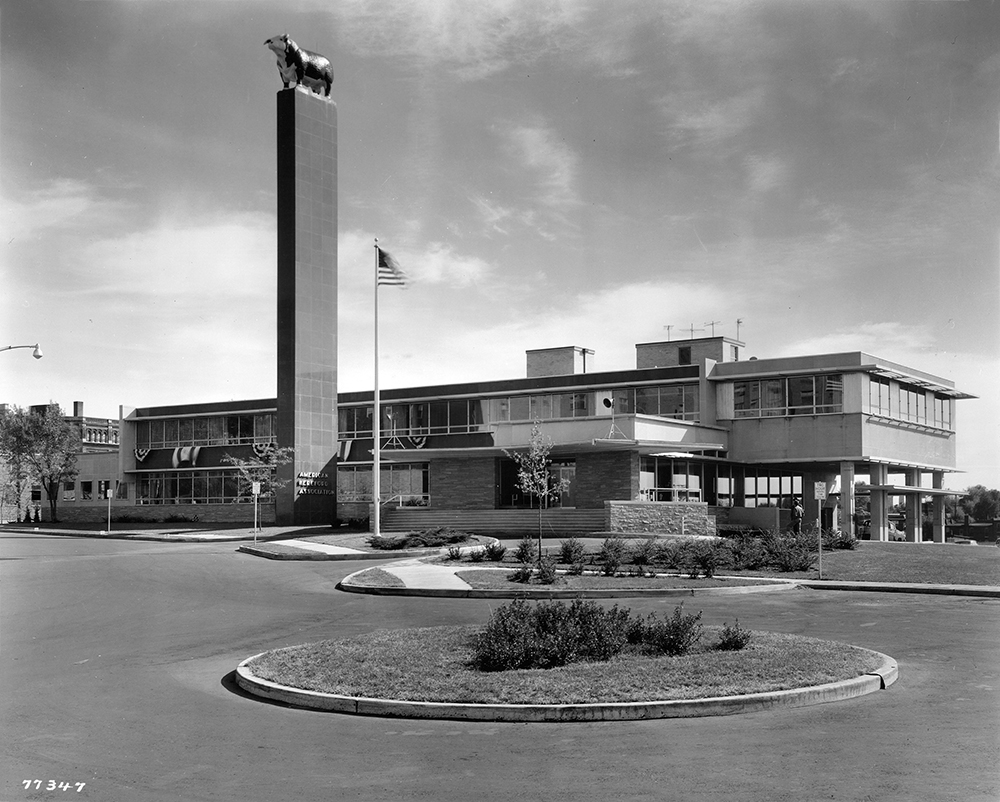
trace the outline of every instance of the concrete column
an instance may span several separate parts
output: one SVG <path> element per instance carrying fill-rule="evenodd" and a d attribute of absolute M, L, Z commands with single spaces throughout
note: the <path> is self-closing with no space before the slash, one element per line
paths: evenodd
<path fill-rule="evenodd" d="M 886 491 L 872 488 L 870 498 L 871 534 L 872 541 L 888 541 Z M 870 466 L 870 485 L 884 485 L 887 481 L 887 465 L 873 462 Z"/>
<path fill-rule="evenodd" d="M 937 495 L 933 499 L 933 541 L 936 543 L 944 543 L 946 539 L 945 508 L 945 497 Z M 936 489 L 943 489 L 944 481 L 944 471 L 934 471 L 932 475 L 932 486 Z"/>
<path fill-rule="evenodd" d="M 905 538 L 909 542 L 922 542 L 921 497 L 919 491 L 905 494 L 906 524 Z M 921 483 L 921 472 L 917 469 L 907 469 L 905 473 L 906 483 L 909 486 L 919 487 Z"/>
<path fill-rule="evenodd" d="M 840 513 L 841 517 L 840 528 L 843 534 L 851 537 L 855 536 L 855 522 L 854 518 L 855 508 L 855 467 L 853 462 L 842 462 L 840 468 L 841 500 L 841 506 Z"/>

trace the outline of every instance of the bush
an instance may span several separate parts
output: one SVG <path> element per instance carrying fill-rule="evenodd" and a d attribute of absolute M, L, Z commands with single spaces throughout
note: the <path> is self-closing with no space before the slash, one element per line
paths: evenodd
<path fill-rule="evenodd" d="M 583 564 L 585 553 L 585 548 L 582 542 L 574 536 L 571 537 L 560 542 L 560 557 L 559 561 L 564 564 L 573 565 L 578 563 Z"/>
<path fill-rule="evenodd" d="M 486 545 L 485 550 L 485 555 L 488 560 L 495 562 L 501 562 L 503 559 L 507 551 L 507 546 L 495 541 Z"/>
<path fill-rule="evenodd" d="M 584 574 L 584 564 L 581 560 L 581 562 L 573 562 L 566 570 L 566 574 L 571 575 L 578 576 Z"/>
<path fill-rule="evenodd" d="M 752 633 L 739 625 L 737 618 L 733 627 L 726 624 L 721 632 L 716 648 L 723 651 L 732 651 L 741 650 L 749 644 L 752 638 Z"/>
<path fill-rule="evenodd" d="M 531 538 L 526 536 L 520 540 L 516 549 L 514 555 L 518 562 L 523 563 L 534 563 L 537 555 L 535 542 Z"/>
<path fill-rule="evenodd" d="M 483 562 L 486 558 L 486 549 L 481 547 L 471 550 L 469 553 L 470 560 L 475 563 L 479 563 Z"/>
<path fill-rule="evenodd" d="M 197 522 L 200 518 L 196 515 L 190 516 L 178 513 L 171 513 L 164 517 L 164 522 L 173 523 L 178 523 Z"/>
<path fill-rule="evenodd" d="M 856 538 L 849 535 L 838 530 L 824 530 L 822 536 L 824 550 L 855 550 L 857 541 Z"/>
<path fill-rule="evenodd" d="M 455 560 L 453 561 L 461 560 L 461 547 L 457 545 L 450 545 L 447 550 L 447 555 L 449 560 Z"/>
<path fill-rule="evenodd" d="M 673 540 L 668 540 L 658 545 L 655 558 L 655 562 L 669 569 L 675 570 L 679 569 L 684 565 L 685 559 L 687 541 L 680 543 Z"/>
<path fill-rule="evenodd" d="M 675 608 L 672 618 L 658 619 L 655 614 L 651 614 L 640 630 L 642 646 L 648 653 L 676 656 L 685 654 L 700 640 L 702 633 L 701 612 L 695 615 L 683 615 L 683 604 Z"/>
<path fill-rule="evenodd" d="M 700 541 L 692 544 L 688 551 L 689 568 L 692 578 L 697 578 L 699 572 L 707 578 L 712 578 L 717 568 L 731 563 L 732 556 L 728 546 L 724 541 Z"/>
<path fill-rule="evenodd" d="M 605 576 L 613 576 L 627 559 L 629 550 L 627 544 L 619 537 L 606 538 L 602 545 L 598 557 L 602 564 L 602 571 Z"/>
<path fill-rule="evenodd" d="M 550 557 L 543 557 L 539 564 L 538 573 L 539 583 L 549 585 L 556 583 L 557 578 L 556 561 Z"/>
<path fill-rule="evenodd" d="M 808 571 L 817 560 L 817 554 L 806 546 L 791 539 L 773 544 L 769 557 L 769 563 L 781 572 L 797 572 Z"/>
<path fill-rule="evenodd" d="M 519 566 L 511 573 L 507 577 L 509 581 L 527 584 L 530 580 L 532 573 L 532 569 L 530 565 L 525 563 Z"/>
<path fill-rule="evenodd" d="M 659 542 L 654 538 L 644 538 L 632 544 L 632 563 L 638 566 L 646 566 L 655 563 L 659 550 Z"/>
<path fill-rule="evenodd" d="M 751 533 L 739 533 L 729 539 L 729 544 L 733 568 L 737 570 L 757 570 L 768 566 L 768 552 L 761 538 Z"/>
<path fill-rule="evenodd" d="M 398 550 L 408 548 L 434 548 L 468 541 L 470 537 L 468 533 L 452 530 L 445 527 L 435 527 L 424 530 L 398 535 L 382 535 L 378 537 L 372 536 L 368 538 L 369 545 L 380 550 Z"/>
<path fill-rule="evenodd" d="M 542 602 L 533 606 L 522 600 L 517 600 L 496 610 L 483 630 L 475 638 L 472 666 L 480 671 L 496 671 L 516 669 L 550 668 L 586 660 L 607 660 L 621 652 L 626 644 L 625 634 L 628 628 L 629 612 L 615 607 L 606 609 L 591 601 L 576 600 L 569 605 L 559 602 Z"/>

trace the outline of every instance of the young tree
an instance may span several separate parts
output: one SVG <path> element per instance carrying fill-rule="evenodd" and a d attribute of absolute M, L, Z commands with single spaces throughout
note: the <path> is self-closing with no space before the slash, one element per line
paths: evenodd
<path fill-rule="evenodd" d="M 260 495 L 264 497 L 273 495 L 274 490 L 285 486 L 289 480 L 277 478 L 277 467 L 291 462 L 295 450 L 290 447 L 279 448 L 272 446 L 261 450 L 251 458 L 240 458 L 227 453 L 222 457 L 221 462 L 236 467 L 238 474 L 238 496 L 252 496 L 252 487 L 255 482 L 260 482 Z"/>
<path fill-rule="evenodd" d="M 7 410 L 0 420 L 0 449 L 9 468 L 24 482 L 31 476 L 41 483 L 48 497 L 52 522 L 58 521 L 57 507 L 60 491 L 64 482 L 75 477 L 77 473 L 76 461 L 80 446 L 78 432 L 67 422 L 59 405 L 49 403 L 44 412 L 36 413 L 16 407 Z"/>
<path fill-rule="evenodd" d="M 542 511 L 548 501 L 558 499 L 561 493 L 565 490 L 568 483 L 564 480 L 553 482 L 549 470 L 551 462 L 549 455 L 553 446 L 551 439 L 541 434 L 539 421 L 535 420 L 531 430 L 527 451 L 503 451 L 517 466 L 517 487 L 521 492 L 538 499 L 538 516 L 537 559 L 540 567 L 542 556 Z"/>

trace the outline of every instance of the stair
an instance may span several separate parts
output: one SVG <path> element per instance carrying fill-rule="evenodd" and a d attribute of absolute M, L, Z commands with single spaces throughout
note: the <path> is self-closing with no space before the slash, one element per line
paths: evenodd
<path fill-rule="evenodd" d="M 443 510 L 430 507 L 384 507 L 380 515 L 380 529 L 384 532 L 396 532 L 420 530 L 436 527 L 445 527 L 477 534 L 516 538 L 538 533 L 538 511 L 529 509 L 477 510 Z M 583 510 L 558 508 L 542 511 L 542 536 L 564 537 L 605 531 L 607 527 L 605 509 Z"/>

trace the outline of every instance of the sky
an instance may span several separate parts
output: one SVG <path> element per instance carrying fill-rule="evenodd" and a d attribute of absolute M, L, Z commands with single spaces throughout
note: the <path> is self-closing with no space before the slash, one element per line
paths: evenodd
<path fill-rule="evenodd" d="M 373 240 L 395 255 L 412 285 L 379 292 L 381 388 L 524 377 L 526 350 L 573 345 L 594 350 L 597 371 L 635 367 L 635 343 L 720 334 L 746 341 L 745 354 L 762 358 L 859 350 L 947 378 L 979 399 L 957 402 L 958 467 L 946 485 L 1000 487 L 1000 31 L 1000 2 L 647 0 L 283 0 L 0 0 L 0 345 L 40 343 L 44 359 L 16 349 L 0 357 L 0 403 L 84 402 L 87 415 L 117 418 L 119 407 L 267 398 L 276 396 L 276 290 L 275 96 L 282 83 L 265 40 L 282 32 L 333 62 L 339 138 L 339 389 L 370 390 L 373 379 Z"/>

